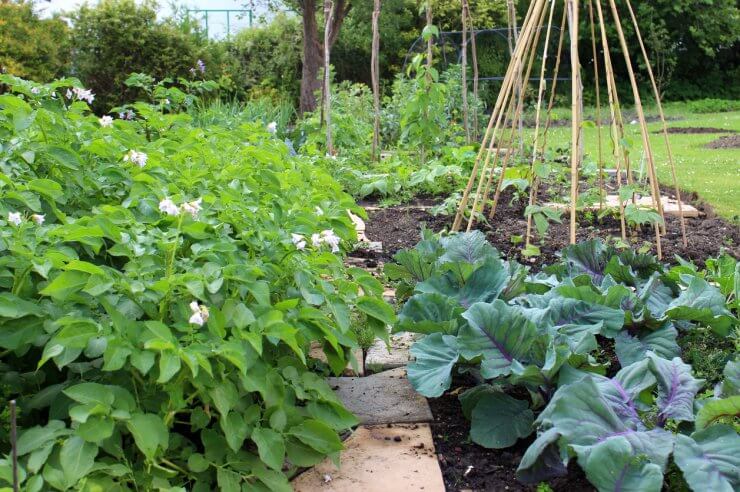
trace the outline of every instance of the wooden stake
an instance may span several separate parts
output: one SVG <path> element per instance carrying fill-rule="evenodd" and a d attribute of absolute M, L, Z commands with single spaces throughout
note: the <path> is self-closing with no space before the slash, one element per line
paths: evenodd
<path fill-rule="evenodd" d="M 507 70 L 487 127 L 484 133 L 482 142 L 467 184 L 460 202 L 452 228 L 453 232 L 459 231 L 464 216 L 468 206 L 471 191 L 479 175 L 484 176 L 491 150 L 494 143 L 501 117 L 501 112 L 508 99 L 514 67 L 513 61 L 507 68 Z M 529 21 L 535 6 L 541 4 L 542 0 L 536 0 L 530 3 L 529 9 L 525 23 Z M 486 160 L 481 167 L 481 160 L 487 151 Z M 486 147 L 490 140 L 490 147 Z M 479 189 L 476 198 L 480 191 Z M 494 122 L 496 125 L 494 129 Z"/>
<path fill-rule="evenodd" d="M 567 17 L 567 10 L 564 8 L 560 26 L 560 31 L 556 59 L 552 77 L 553 80 L 546 115 L 546 121 L 542 138 L 542 154 L 544 154 L 547 144 L 548 131 L 551 124 L 552 114 L 552 110 L 554 106 L 561 59 L 564 40 L 565 28 L 565 24 Z M 529 195 L 528 205 L 531 207 L 535 205 L 539 183 L 539 179 L 533 171 Z M 527 215 L 527 226 L 525 238 L 525 248 L 529 246 L 531 242 L 531 234 L 533 222 L 532 215 Z M 535 162 L 533 158 L 532 165 L 532 171 Z M 534 150 L 536 151 L 536 145 Z"/>
<path fill-rule="evenodd" d="M 612 139 L 616 164 L 616 176 L 618 188 L 621 188 L 621 168 L 620 157 L 624 160 L 626 172 L 630 181 L 631 173 L 627 151 L 623 146 L 622 141 L 624 137 L 624 130 L 616 85 L 614 77 L 605 25 L 604 17 L 601 6 L 601 0 L 595 0 L 599 22 L 601 37 L 610 112 L 612 122 L 610 126 L 610 131 Z M 622 239 L 626 241 L 626 223 L 624 213 L 624 204 L 620 198 L 619 202 L 621 235 Z"/>
<path fill-rule="evenodd" d="M 599 179 L 599 211 L 603 210 L 605 194 L 604 173 L 602 144 L 601 117 L 600 86 L 598 55 L 596 45 L 596 39 L 593 8 L 592 0 L 588 0 L 589 14 L 591 34 L 594 70 L 595 82 L 596 110 L 597 141 L 598 157 Z"/>
<path fill-rule="evenodd" d="M 466 138 L 466 144 L 471 144 L 471 135 L 469 123 L 469 112 L 467 92 L 468 92 L 467 83 L 467 36 L 468 32 L 466 12 L 466 0 L 462 0 L 462 10 L 461 14 L 462 20 L 462 55 L 461 64 L 462 86 L 463 121 Z"/>
<path fill-rule="evenodd" d="M 498 179 L 491 211 L 489 218 L 493 219 L 495 215 L 507 167 L 513 153 L 513 140 L 515 129 L 519 124 L 519 135 L 521 141 L 522 131 L 521 126 L 522 122 L 523 106 L 525 93 L 530 77 L 534 62 L 537 56 L 537 48 L 541 32 L 540 28 L 548 11 L 548 3 L 545 3 L 545 7 L 542 11 L 541 16 L 538 22 L 533 42 L 531 46 L 531 55 L 529 59 L 524 77 L 524 82 L 519 85 L 520 90 L 519 93 L 518 103 L 513 122 L 511 137 L 507 147 L 507 153 L 503 161 L 501 172 Z M 523 149 L 520 147 L 520 154 L 523 154 Z M 484 203 L 488 200 L 486 196 Z M 554 5 L 551 1 L 549 5 Z"/>
<path fill-rule="evenodd" d="M 12 472 L 12 484 L 14 492 L 19 492 L 19 485 L 18 460 L 17 445 L 17 428 L 16 401 L 12 399 L 9 403 L 10 409 L 10 438 L 11 450 Z"/>
<path fill-rule="evenodd" d="M 381 9 L 381 0 L 374 0 L 374 8 L 372 16 L 372 25 L 371 68 L 371 80 L 373 93 L 374 109 L 374 125 L 372 147 L 372 159 L 379 162 L 380 154 L 380 99 L 379 76 L 379 44 L 380 40 L 379 27 L 379 20 Z"/>
<path fill-rule="evenodd" d="M 660 193 L 651 145 L 649 138 L 649 134 L 637 83 L 630 57 L 628 48 L 616 5 L 614 0 L 609 0 L 610 5 L 625 61 L 632 89 L 635 102 L 635 106 L 640 124 L 644 150 L 647 157 L 648 165 L 648 173 L 652 191 L 653 201 L 665 225 L 665 221 Z M 660 225 L 657 221 L 655 225 L 656 235 L 656 246 L 658 258 L 662 260 L 661 231 Z"/>
<path fill-rule="evenodd" d="M 498 95 L 504 94 L 505 101 L 510 101 L 509 104 L 513 104 L 514 100 L 515 88 L 516 79 L 521 76 L 521 68 L 524 54 L 530 52 L 530 45 L 541 19 L 542 7 L 546 4 L 546 0 L 538 0 L 530 5 L 531 18 L 522 31 L 520 42 L 516 44 L 514 57 L 509 66 L 501 91 Z M 481 195 L 486 173 L 495 142 L 495 138 L 492 138 L 487 153 L 485 162 L 481 171 L 481 176 L 474 199 L 471 216 L 469 220 L 467 230 L 470 230 L 475 221 L 474 216 L 482 197 L 485 203 L 485 197 Z M 499 113 L 492 137 L 493 137 L 497 134 L 502 115 Z M 493 178 L 489 177 L 489 181 Z"/>
<path fill-rule="evenodd" d="M 672 175 L 673 183 L 678 205 L 682 238 L 684 248 L 688 247 L 687 240 L 685 219 L 683 213 L 683 206 L 681 198 L 681 194 L 678 183 L 675 163 L 669 139 L 667 123 L 665 117 L 660 94 L 643 40 L 638 23 L 631 4 L 630 0 L 626 0 L 626 2 L 641 49 L 653 90 L 658 110 L 662 125 L 662 131 L 667 151 L 668 159 Z"/>
<path fill-rule="evenodd" d="M 479 139 L 478 107 L 480 103 L 479 98 L 479 73 L 476 42 L 476 32 L 474 28 L 473 22 L 469 7 L 468 0 L 462 0 L 465 8 L 469 26 L 471 39 L 471 51 L 473 67 L 473 93 L 475 105 L 475 110 L 473 113 L 473 135 L 476 141 Z"/>
<path fill-rule="evenodd" d="M 324 0 L 324 7 L 325 28 L 324 37 L 324 92 L 326 131 L 326 147 L 329 154 L 333 155 L 334 153 L 332 130 L 331 108 L 330 75 L 330 33 L 333 20 L 333 0 Z"/>
<path fill-rule="evenodd" d="M 579 0 L 568 0 L 570 35 L 571 63 L 572 75 L 571 80 L 572 88 L 571 92 L 572 102 L 571 107 L 572 111 L 571 152 L 571 195 L 570 218 L 570 244 L 576 244 L 577 213 L 579 168 L 579 141 L 581 126 L 580 104 L 582 97 L 580 74 L 580 64 L 578 51 L 579 9 Z"/>

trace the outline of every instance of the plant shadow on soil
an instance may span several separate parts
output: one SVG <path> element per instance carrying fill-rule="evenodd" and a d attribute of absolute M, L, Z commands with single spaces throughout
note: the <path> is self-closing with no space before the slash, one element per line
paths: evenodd
<path fill-rule="evenodd" d="M 473 384 L 469 381 L 457 380 L 453 382 L 453 390 L 436 399 L 428 400 L 435 420 L 432 424 L 433 437 L 447 490 L 504 491 L 535 491 L 538 487 L 519 483 L 515 477 L 515 472 L 524 453 L 533 440 L 535 435 L 519 441 L 515 446 L 502 450 L 486 449 L 472 442 L 469 437 L 470 423 L 464 418 L 458 398 L 459 393 Z M 675 255 L 694 262 L 702 268 L 706 258 L 719 255 L 721 247 L 736 257 L 740 256 L 740 227 L 716 216 L 709 206 L 700 202 L 694 193 L 682 193 L 683 202 L 693 204 L 701 213 L 699 218 L 686 218 L 688 247 L 684 249 L 681 238 L 679 217 L 666 216 L 666 232 L 662 244 L 665 263 L 677 263 Z M 422 226 L 437 232 L 450 229 L 453 217 L 447 216 L 433 216 L 427 208 L 434 201 L 426 198 L 410 204 L 369 211 L 366 226 L 366 234 L 371 241 L 383 241 L 382 253 L 357 252 L 367 263 L 388 262 L 398 250 L 414 247 L 420 239 Z M 524 215 L 524 200 L 515 201 L 511 191 L 503 191 L 495 219 L 489 223 L 476 226 L 507 259 L 513 259 L 530 266 L 535 273 L 544 265 L 556 262 L 558 252 L 569 243 L 569 234 L 566 216 L 563 224 L 551 224 L 546 242 L 539 245 L 542 254 L 534 259 L 521 256 L 522 245 L 511 244 L 511 236 L 524 234 L 526 226 Z M 610 216 L 602 219 L 581 217 L 577 236 L 579 241 L 595 238 L 620 237 L 620 223 L 618 217 Z M 594 490 L 575 461 L 571 460 L 567 476 L 549 481 L 552 491 L 590 491 Z M 611 364 L 607 375 L 613 375 L 618 366 L 611 344 L 602 339 L 600 359 Z M 654 229 L 645 227 L 628 241 L 636 248 L 654 240 Z M 663 195 L 674 197 L 671 191 L 663 188 Z"/>

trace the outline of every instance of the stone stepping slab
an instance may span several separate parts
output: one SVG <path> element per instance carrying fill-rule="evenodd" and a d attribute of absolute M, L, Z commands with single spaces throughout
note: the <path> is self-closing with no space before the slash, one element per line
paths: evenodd
<path fill-rule="evenodd" d="M 361 426 L 344 442 L 345 448 L 340 457 L 340 469 L 327 459 L 293 479 L 292 486 L 296 492 L 383 492 L 406 491 L 444 492 L 445 488 L 442 474 L 437 460 L 431 431 L 428 424 L 402 424 L 398 425 Z"/>
<path fill-rule="evenodd" d="M 367 351 L 365 362 L 365 367 L 368 372 L 379 372 L 404 366 L 414 359 L 410 352 L 410 347 L 416 339 L 416 334 L 406 332 L 390 335 L 390 351 L 384 340 L 377 339 L 375 342 Z"/>
<path fill-rule="evenodd" d="M 680 216 L 680 214 L 677 200 L 666 197 L 661 197 L 661 201 L 663 206 L 664 214 L 674 216 Z M 699 217 L 700 213 L 698 209 L 689 204 L 682 202 L 683 217 Z M 606 207 L 611 208 L 618 208 L 620 200 L 618 195 L 607 195 L 604 202 Z M 636 200 L 636 204 L 640 207 L 652 208 L 652 198 L 648 196 L 642 197 Z M 550 208 L 568 210 L 570 205 L 561 203 L 547 203 L 543 205 Z M 585 208 L 589 210 L 598 210 L 599 204 L 596 203 Z"/>
<path fill-rule="evenodd" d="M 326 378 L 329 384 L 349 411 L 356 415 L 361 424 L 368 425 L 381 424 L 414 423 L 431 422 L 433 417 L 426 399 L 414 391 L 406 376 L 406 371 L 404 367 L 395 369 L 363 377 L 336 377 Z"/>

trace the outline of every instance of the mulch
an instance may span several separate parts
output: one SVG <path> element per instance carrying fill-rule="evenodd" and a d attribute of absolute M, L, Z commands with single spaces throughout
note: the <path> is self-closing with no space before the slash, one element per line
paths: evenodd
<path fill-rule="evenodd" d="M 740 135 L 735 134 L 735 135 L 724 136 L 717 139 L 707 144 L 705 148 L 714 149 L 725 149 L 740 148 Z"/>

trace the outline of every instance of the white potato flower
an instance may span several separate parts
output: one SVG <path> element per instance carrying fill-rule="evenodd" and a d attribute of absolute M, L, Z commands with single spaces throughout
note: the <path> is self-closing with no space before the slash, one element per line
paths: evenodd
<path fill-rule="evenodd" d="M 104 115 L 99 119 L 99 123 L 101 127 L 111 127 L 113 123 L 113 119 L 112 117 L 108 115 Z"/>
<path fill-rule="evenodd" d="M 166 199 L 161 200 L 159 204 L 159 210 L 166 215 L 175 216 L 179 215 L 179 210 L 176 204 L 169 198 L 164 198 Z"/>
<path fill-rule="evenodd" d="M 189 323 L 201 326 L 208 321 L 209 317 L 209 312 L 207 307 L 203 305 L 199 305 L 196 301 L 192 301 L 189 306 L 191 310 L 192 314 L 189 319 Z"/>
<path fill-rule="evenodd" d="M 274 120 L 273 122 L 270 122 L 267 126 L 267 131 L 272 134 L 275 134 L 277 131 L 277 124 Z"/>
<path fill-rule="evenodd" d="M 12 224 L 17 227 L 21 225 L 22 221 L 22 217 L 20 213 L 18 212 L 10 212 L 8 213 L 8 217 L 7 219 L 10 224 Z"/>
<path fill-rule="evenodd" d="M 331 248 L 331 252 L 335 253 L 340 251 L 339 246 L 341 239 L 335 234 L 333 230 L 325 230 L 321 232 L 321 237 L 324 243 L 328 244 Z"/>
<path fill-rule="evenodd" d="M 45 221 L 45 215 L 41 214 L 33 214 L 31 217 L 34 222 L 38 225 L 42 225 Z"/>
<path fill-rule="evenodd" d="M 130 162 L 137 165 L 142 168 L 146 165 L 148 158 L 147 153 L 139 152 L 135 150 L 130 150 L 123 158 L 124 162 Z"/>
<path fill-rule="evenodd" d="M 197 200 L 189 202 L 183 203 L 181 206 L 181 210 L 186 213 L 189 213 L 195 219 L 197 215 L 201 209 L 202 198 L 198 198 Z"/>
<path fill-rule="evenodd" d="M 292 241 L 295 246 L 298 250 L 304 250 L 307 244 L 307 243 L 304 236 L 299 234 L 293 233 L 291 235 Z"/>

